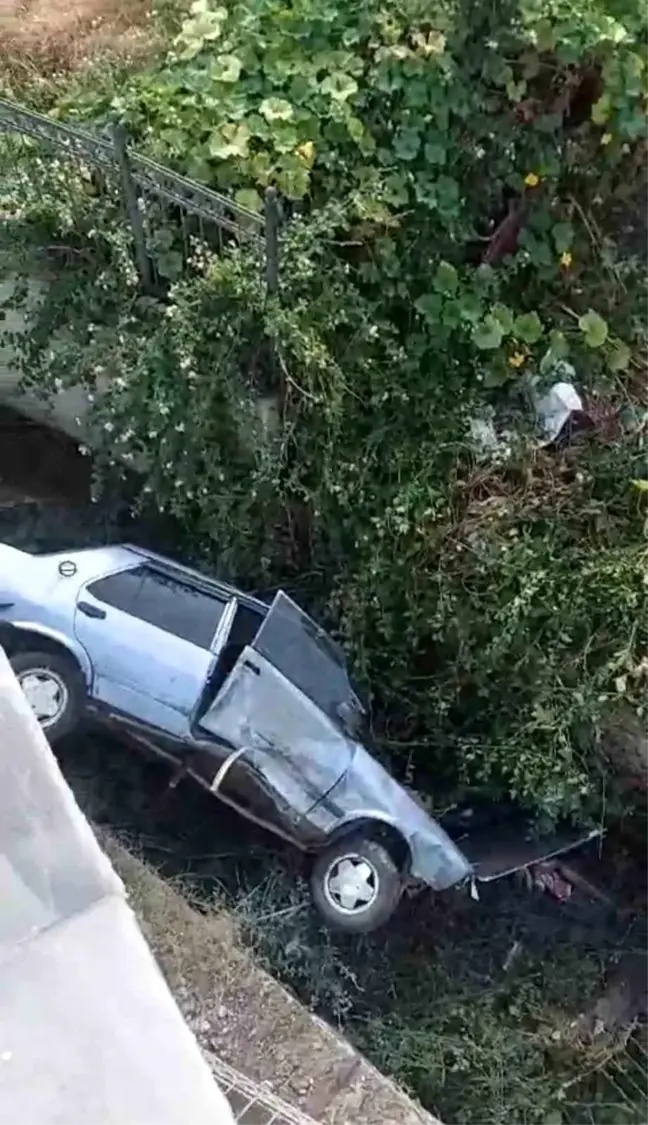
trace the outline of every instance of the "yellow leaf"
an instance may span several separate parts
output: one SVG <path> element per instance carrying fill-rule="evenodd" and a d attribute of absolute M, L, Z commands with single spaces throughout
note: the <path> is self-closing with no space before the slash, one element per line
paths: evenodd
<path fill-rule="evenodd" d="M 642 478 L 644 479 L 636 479 L 632 480 L 632 484 L 638 491 L 643 492 L 648 492 L 648 479 Z"/>
<path fill-rule="evenodd" d="M 306 141 L 297 148 L 297 154 L 309 168 L 312 167 L 315 159 L 315 144 L 311 141 Z"/>
<path fill-rule="evenodd" d="M 540 182 L 540 178 L 537 174 L 533 172 L 529 172 L 525 177 L 524 182 L 526 186 L 530 188 L 534 188 L 538 186 Z"/>

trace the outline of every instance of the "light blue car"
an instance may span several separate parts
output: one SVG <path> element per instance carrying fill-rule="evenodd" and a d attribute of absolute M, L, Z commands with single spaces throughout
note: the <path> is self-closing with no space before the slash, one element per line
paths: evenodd
<path fill-rule="evenodd" d="M 51 742 L 73 731 L 86 716 L 110 725 L 174 763 L 177 777 L 185 772 L 248 818 L 315 855 L 310 883 L 314 902 L 328 925 L 354 932 L 368 932 L 383 924 L 393 912 L 408 878 L 440 890 L 477 879 L 490 879 L 574 845 L 574 835 L 539 848 L 514 833 L 524 858 L 513 862 L 510 847 L 494 848 L 491 835 L 488 857 L 477 860 L 468 840 L 459 847 L 411 793 L 401 787 L 367 750 L 366 713 L 351 684 L 342 651 L 332 638 L 281 591 L 270 605 L 158 555 L 132 546 L 116 546 L 35 556 L 0 543 L 0 639 L 32 709 Z"/>

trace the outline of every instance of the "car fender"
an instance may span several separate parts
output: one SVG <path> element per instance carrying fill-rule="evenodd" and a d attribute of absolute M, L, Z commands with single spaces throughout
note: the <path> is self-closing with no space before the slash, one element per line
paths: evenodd
<path fill-rule="evenodd" d="M 82 670 L 87 687 L 90 688 L 93 677 L 93 667 L 86 650 L 78 641 L 56 630 L 44 625 L 27 621 L 13 620 L 9 623 L 10 628 L 37 636 L 41 636 L 56 643 L 69 652 L 74 658 Z"/>
<path fill-rule="evenodd" d="M 353 831 L 355 827 L 371 824 L 383 825 L 399 836 L 409 850 L 408 873 L 415 879 L 420 879 L 435 890 L 447 889 L 472 876 L 472 866 L 450 840 L 444 841 L 445 834 L 440 830 L 440 838 L 417 827 L 410 831 L 401 818 L 391 816 L 383 810 L 362 809 L 346 814 L 329 833 L 327 842 L 337 840 Z"/>
<path fill-rule="evenodd" d="M 349 767 L 341 779 L 318 805 L 313 818 L 318 820 L 327 834 L 349 826 L 355 821 L 372 821 L 384 824 L 401 836 L 407 844 L 411 856 L 410 873 L 413 878 L 422 880 L 435 890 L 442 890 L 462 882 L 473 874 L 473 865 L 439 824 L 411 794 L 396 781 L 362 744 L 357 744 Z"/>
<path fill-rule="evenodd" d="M 407 834 L 394 818 L 389 816 L 384 810 L 375 810 L 360 809 L 348 813 L 340 819 L 336 820 L 334 825 L 327 834 L 327 844 L 353 832 L 357 829 L 361 829 L 364 825 L 373 824 L 383 825 L 397 832 L 405 843 L 409 843 Z"/>

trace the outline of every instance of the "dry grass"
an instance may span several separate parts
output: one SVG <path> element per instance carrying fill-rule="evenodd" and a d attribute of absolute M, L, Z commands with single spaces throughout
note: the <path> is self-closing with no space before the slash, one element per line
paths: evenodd
<path fill-rule="evenodd" d="M 152 0 L 64 0 L 0 0 L 0 57 L 4 66 L 11 72 L 32 69 L 40 74 L 68 73 L 81 70 L 97 57 L 138 58 L 153 50 L 155 36 L 151 29 Z"/>

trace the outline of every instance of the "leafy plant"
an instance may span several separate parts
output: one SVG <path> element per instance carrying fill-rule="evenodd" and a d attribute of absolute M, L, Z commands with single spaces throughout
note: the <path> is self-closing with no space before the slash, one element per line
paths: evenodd
<path fill-rule="evenodd" d="M 31 330 L 20 345 L 26 379 L 42 392 L 79 380 L 109 386 L 97 400 L 95 422 L 107 460 L 142 468 L 142 489 L 183 523 L 188 541 L 249 581 L 286 581 L 308 572 L 311 598 L 336 625 L 373 693 L 376 732 L 397 768 L 415 768 L 436 787 L 475 785 L 520 799 L 543 817 L 599 815 L 602 784 L 598 743 L 622 668 L 640 669 L 644 647 L 641 517 L 633 488 L 643 436 L 635 386 L 645 340 L 639 230 L 628 232 L 624 216 L 639 208 L 642 187 L 640 121 L 645 121 L 644 31 L 639 8 L 628 0 L 622 15 L 600 3 L 506 3 L 492 10 L 470 0 L 432 5 L 302 0 L 288 8 L 274 0 L 240 0 L 229 7 L 195 4 L 164 63 L 125 77 L 119 90 L 58 99 L 57 114 L 103 121 L 119 113 L 139 146 L 258 210 L 265 186 L 275 184 L 294 217 L 283 229 L 280 295 L 267 299 L 255 255 L 241 247 L 217 256 L 195 231 L 188 252 L 177 219 L 147 213 L 149 242 L 171 287 L 159 301 L 138 293 L 127 228 L 116 221 L 118 199 L 92 196 L 85 174 L 72 170 L 65 186 L 27 145 L 1 193 L 15 246 L 45 232 L 50 243 L 79 239 L 64 279 L 31 315 Z M 563 372 L 567 358 L 586 404 L 604 404 L 612 421 L 569 450 L 538 450 L 530 401 Z M 499 432 L 485 452 L 471 440 L 475 422 L 495 416 Z M 273 395 L 281 425 L 268 430 L 259 413 L 258 398 Z M 625 679 L 630 706 L 643 707 L 641 673 Z M 638 408 L 630 425 L 620 416 L 628 401 Z"/>

